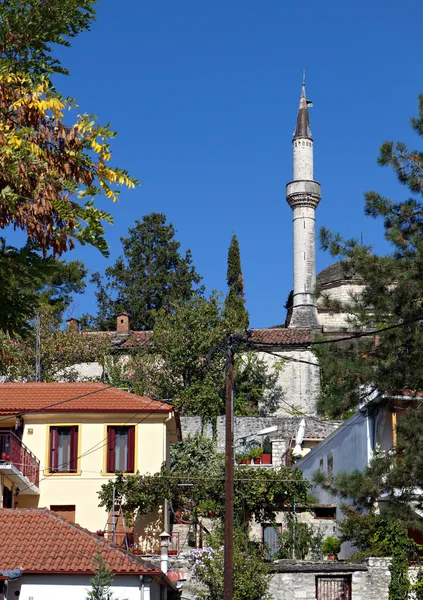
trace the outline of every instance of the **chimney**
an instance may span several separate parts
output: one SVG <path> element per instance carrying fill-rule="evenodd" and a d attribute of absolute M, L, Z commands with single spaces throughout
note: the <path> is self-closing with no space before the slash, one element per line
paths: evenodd
<path fill-rule="evenodd" d="M 129 334 L 130 330 L 129 323 L 129 315 L 126 313 L 121 313 L 116 316 L 117 322 L 117 333 L 122 334 Z"/>
<path fill-rule="evenodd" d="M 79 320 L 75 318 L 71 318 L 66 321 L 67 325 L 66 331 L 73 333 L 78 333 L 79 331 Z"/>

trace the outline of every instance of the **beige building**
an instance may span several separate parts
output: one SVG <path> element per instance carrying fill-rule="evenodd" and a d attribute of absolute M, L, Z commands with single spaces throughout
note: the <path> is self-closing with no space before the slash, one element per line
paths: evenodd
<path fill-rule="evenodd" d="M 105 530 L 108 516 L 104 508 L 98 506 L 98 493 L 102 484 L 115 477 L 115 471 L 153 473 L 159 471 L 163 462 L 168 462 L 170 445 L 180 439 L 179 415 L 168 403 L 153 400 L 96 382 L 84 383 L 5 383 L 0 386 L 0 453 L 1 497 L 3 506 L 13 508 L 46 507 L 92 531 Z"/>

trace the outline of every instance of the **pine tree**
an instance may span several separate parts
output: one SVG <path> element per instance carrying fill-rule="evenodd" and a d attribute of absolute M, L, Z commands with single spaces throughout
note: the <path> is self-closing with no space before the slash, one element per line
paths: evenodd
<path fill-rule="evenodd" d="M 114 600 L 114 595 L 110 590 L 113 582 L 113 578 L 102 556 L 100 551 L 98 551 L 97 555 L 93 560 L 96 566 L 95 574 L 91 580 L 92 588 L 87 594 L 86 600 Z"/>
<path fill-rule="evenodd" d="M 230 245 L 228 252 L 227 281 L 229 291 L 225 303 L 225 315 L 235 330 L 244 330 L 248 328 L 249 322 L 249 316 L 245 307 L 244 292 L 244 283 L 241 266 L 240 252 L 239 243 L 234 233 Z"/>
<path fill-rule="evenodd" d="M 370 247 L 363 246 L 356 240 L 345 240 L 325 229 L 321 231 L 321 243 L 332 255 L 345 259 L 342 264 L 345 270 L 353 272 L 363 283 L 363 291 L 353 297 L 347 308 L 327 300 L 328 305 L 333 311 L 342 310 L 350 313 L 352 323 L 357 330 L 372 327 L 387 330 L 380 334 L 377 345 L 372 338 L 363 338 L 347 344 L 332 344 L 315 347 L 321 363 L 322 376 L 321 413 L 334 417 L 346 416 L 363 399 L 362 394 L 371 387 L 387 393 L 404 390 L 421 390 L 423 378 L 423 306 L 423 151 L 410 150 L 402 143 L 385 142 L 380 149 L 379 164 L 393 168 L 399 182 L 409 189 L 410 196 L 404 200 L 396 202 L 373 191 L 365 194 L 365 213 L 370 217 L 383 219 L 385 238 L 392 247 L 392 252 L 385 256 L 379 256 L 373 253 Z M 418 117 L 411 120 L 412 128 L 419 137 L 423 138 L 423 94 L 419 98 Z"/>
<path fill-rule="evenodd" d="M 103 330 L 115 330 L 115 315 L 120 312 L 127 312 L 130 316 L 131 328 L 135 330 L 151 330 L 155 323 L 157 312 L 163 309 L 169 313 L 177 303 L 191 299 L 201 279 L 192 263 L 191 251 L 188 249 L 183 255 L 180 250 L 180 244 L 175 238 L 175 228 L 166 222 L 166 215 L 159 213 L 152 213 L 143 217 L 142 222 L 136 221 L 135 228 L 130 228 L 128 238 L 122 238 L 123 254 L 114 265 L 107 269 L 104 278 L 98 273 L 94 274 L 92 281 L 97 285 L 97 296 L 98 315 L 90 319 L 94 326 Z"/>

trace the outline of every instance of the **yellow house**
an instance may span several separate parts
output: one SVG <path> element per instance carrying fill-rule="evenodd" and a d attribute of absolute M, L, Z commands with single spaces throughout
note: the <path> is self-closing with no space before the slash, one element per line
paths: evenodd
<path fill-rule="evenodd" d="M 98 506 L 98 492 L 102 484 L 113 478 L 116 471 L 150 473 L 158 472 L 162 464 L 168 462 L 170 445 L 180 440 L 180 427 L 178 414 L 168 403 L 143 397 L 97 382 L 83 383 L 0 383 L 0 496 L 4 507 L 17 508 L 46 507 L 92 531 L 105 530 L 108 516 L 104 508 Z"/>

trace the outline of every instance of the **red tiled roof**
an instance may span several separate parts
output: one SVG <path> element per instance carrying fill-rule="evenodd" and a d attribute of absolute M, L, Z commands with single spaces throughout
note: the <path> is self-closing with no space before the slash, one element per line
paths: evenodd
<path fill-rule="evenodd" d="M 250 329 L 249 332 L 251 336 L 251 340 L 257 343 L 270 344 L 285 346 L 286 345 L 306 345 L 312 342 L 311 330 L 307 328 L 267 328 L 265 329 Z"/>
<path fill-rule="evenodd" d="M 131 348 L 152 347 L 152 331 L 133 331 L 124 343 L 119 347 L 124 348 Z"/>
<path fill-rule="evenodd" d="M 81 573 L 92 574 L 96 568 L 93 560 L 99 550 L 110 572 L 122 574 L 138 574 L 161 575 L 160 570 L 153 564 L 132 555 L 78 525 L 66 521 L 46 509 L 0 509 L 0 570 L 21 568 L 25 573 Z"/>
<path fill-rule="evenodd" d="M 133 394 L 129 392 L 97 382 L 71 383 L 31 383 L 0 383 L 0 414 L 14 414 L 22 412 L 64 413 L 69 412 L 97 412 L 106 413 L 110 412 L 137 413 L 166 413 L 173 409 L 168 403 Z"/>

